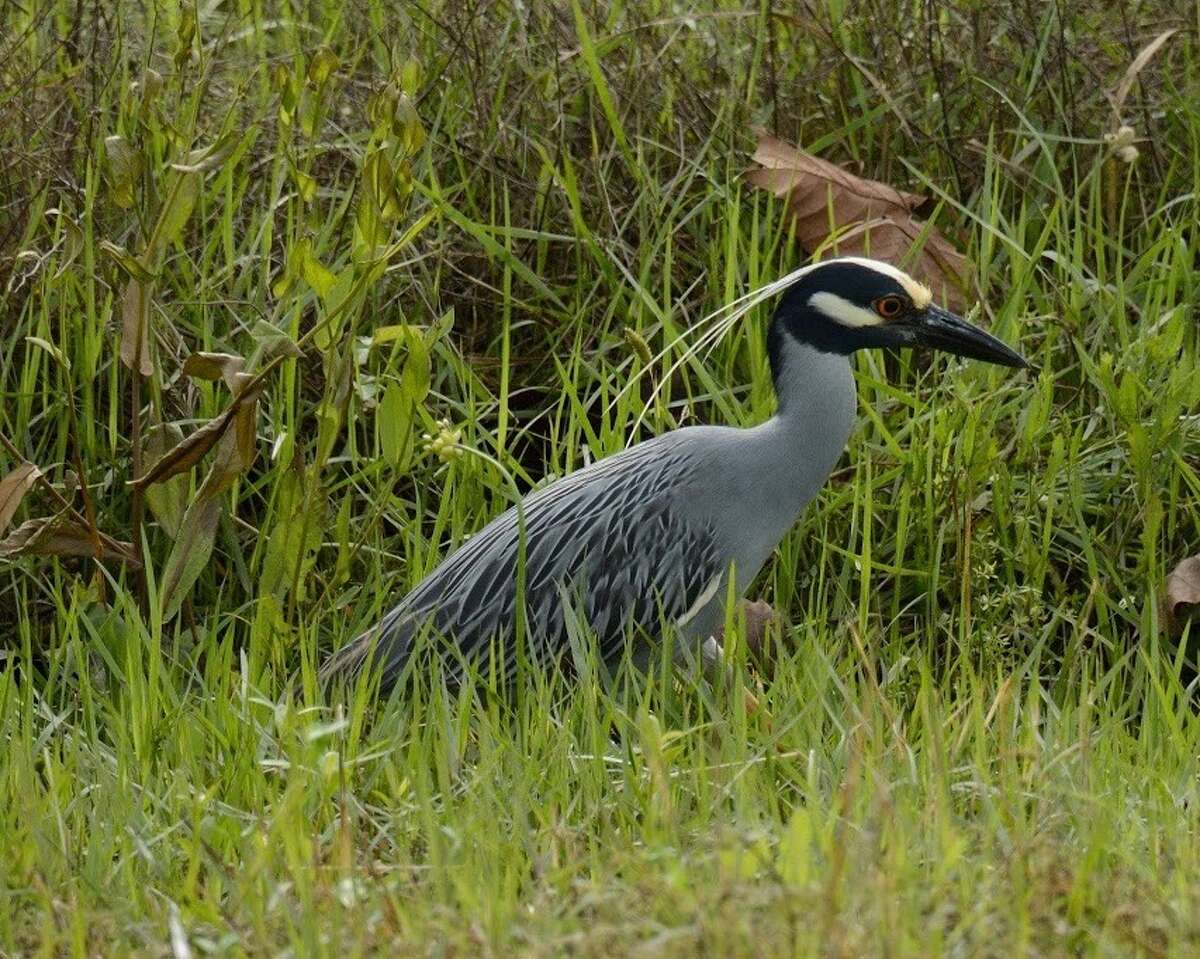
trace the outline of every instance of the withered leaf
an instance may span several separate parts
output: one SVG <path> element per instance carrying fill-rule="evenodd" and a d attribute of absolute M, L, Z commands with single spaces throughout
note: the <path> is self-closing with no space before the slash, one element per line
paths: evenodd
<path fill-rule="evenodd" d="M 211 381 L 222 379 L 232 392 L 236 392 L 239 385 L 237 374 L 241 373 L 245 365 L 244 358 L 234 354 L 215 352 L 198 352 L 188 356 L 183 365 L 182 371 L 185 375 L 193 378 Z"/>
<path fill-rule="evenodd" d="M 117 541 L 105 536 L 96 534 L 67 516 L 60 515 L 29 520 L 11 532 L 0 544 L 0 558 L 21 555 L 50 555 L 63 557 L 74 556 L 124 562 L 134 566 L 140 565 L 130 543 Z"/>
<path fill-rule="evenodd" d="M 737 613 L 745 618 L 745 639 L 748 656 L 755 663 L 769 671 L 774 657 L 768 641 L 770 630 L 781 623 L 781 616 L 767 601 L 740 599 L 737 605 Z M 713 636 L 721 643 L 724 637 L 724 623 L 720 623 Z"/>
<path fill-rule="evenodd" d="M 240 136 L 235 132 L 229 132 L 208 146 L 192 150 L 179 162 L 170 164 L 172 169 L 185 173 L 204 173 L 220 167 L 238 145 Z"/>
<path fill-rule="evenodd" d="M 1179 31 L 1176 27 L 1162 32 L 1140 50 L 1128 67 L 1111 99 L 1114 111 L 1119 116 L 1130 91 L 1140 73 L 1172 36 Z"/>
<path fill-rule="evenodd" d="M 1185 622 L 1200 611 L 1200 554 L 1183 559 L 1166 578 L 1163 601 L 1164 611 L 1169 629 L 1174 633 L 1182 632 Z"/>
<path fill-rule="evenodd" d="M 153 365 L 151 361 L 148 336 L 150 308 L 150 288 L 144 281 L 132 277 L 126 285 L 121 297 L 122 333 L 120 348 L 120 358 L 126 367 L 148 378 L 153 372 Z"/>
<path fill-rule="evenodd" d="M 807 253 L 828 252 L 843 255 L 866 255 L 898 265 L 926 284 L 952 309 L 963 308 L 967 259 L 941 233 L 912 215 L 925 198 L 855 174 L 766 134 L 761 134 L 753 159 L 761 166 L 745 174 L 748 182 L 786 200 L 791 230 Z"/>
<path fill-rule="evenodd" d="M 251 390 L 244 390 L 235 396 L 228 407 L 219 415 L 190 434 L 165 454 L 141 476 L 131 481 L 129 485 L 143 489 L 153 483 L 161 482 L 189 469 L 201 460 L 225 434 L 241 410 L 256 400 L 261 387 Z M 251 415 L 248 430 L 253 434 L 253 419 Z"/>
<path fill-rule="evenodd" d="M 0 480 L 0 534 L 6 530 L 27 491 L 31 488 L 42 472 L 32 463 L 24 462 Z"/>

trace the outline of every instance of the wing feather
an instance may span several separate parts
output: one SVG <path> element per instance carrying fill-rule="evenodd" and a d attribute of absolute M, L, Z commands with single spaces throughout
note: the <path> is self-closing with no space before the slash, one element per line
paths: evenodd
<path fill-rule="evenodd" d="M 530 652 L 544 665 L 569 651 L 563 590 L 580 597 L 586 622 L 596 634 L 601 658 L 610 661 L 621 655 L 631 625 L 656 634 L 661 623 L 680 619 L 725 570 L 711 522 L 695 519 L 695 511 L 681 508 L 704 478 L 675 433 L 635 447 L 567 477 L 527 497 L 522 506 L 526 541 L 525 601 Z M 509 677 L 515 661 L 516 577 L 520 530 L 518 507 L 502 514 L 460 546 L 372 629 L 335 654 L 322 670 L 327 679 L 355 674 L 369 658 L 382 670 L 383 687 L 392 685 L 412 654 L 414 640 L 427 628 L 450 643 L 447 671 L 453 675 L 457 666 L 449 660 L 480 658 L 498 642 L 504 654 L 502 676 Z"/>

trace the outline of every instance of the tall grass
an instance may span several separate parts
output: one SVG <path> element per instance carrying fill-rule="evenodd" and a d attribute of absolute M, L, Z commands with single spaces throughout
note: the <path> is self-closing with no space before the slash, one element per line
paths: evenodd
<path fill-rule="evenodd" d="M 0 845 L 0 948 L 15 954 L 343 952 L 987 955 L 1192 955 L 1197 938 L 1196 754 L 1191 648 L 1159 620 L 1163 576 L 1199 543 L 1195 297 L 1197 210 L 1196 10 L 1167 5 L 808 4 L 683 9 L 668 3 L 487 6 L 315 2 L 299 7 L 240 1 L 225 5 L 10 5 L 1 37 L 0 433 L 46 477 L 26 495 L 15 522 L 57 513 L 60 495 L 143 563 L 25 555 L 0 561 Z M 971 254 L 980 318 L 1037 364 L 1028 377 L 955 361 L 863 356 L 858 363 L 861 424 L 835 476 L 752 589 L 788 614 L 781 658 L 770 677 L 708 689 L 657 681 L 628 695 L 534 682 L 516 705 L 434 691 L 411 702 L 324 704 L 313 671 L 522 490 L 665 429 L 693 421 L 756 423 L 772 411 L 762 308 L 707 356 L 672 343 L 701 315 L 797 265 L 779 204 L 739 183 L 757 124 L 861 173 L 931 195 L 931 218 Z M 188 355 L 236 353 L 264 387 L 232 439 L 171 480 L 139 492 L 131 486 L 172 443 L 222 412 L 240 383 L 184 375 Z M 143 377 L 120 360 L 127 292 L 139 266 L 150 272 Z M 1108 100 L 1140 48 L 1168 28 L 1179 28 L 1135 78 L 1119 116 Z M 1104 138 L 1127 122 L 1140 140 L 1130 163 Z M 767 715 L 746 711 L 743 686 L 756 684 Z"/>

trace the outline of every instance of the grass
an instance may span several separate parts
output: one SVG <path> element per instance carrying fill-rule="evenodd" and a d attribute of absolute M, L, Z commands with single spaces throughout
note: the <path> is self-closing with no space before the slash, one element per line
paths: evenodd
<path fill-rule="evenodd" d="M 1160 620 L 1163 576 L 1200 542 L 1195 260 L 1199 235 L 1196 10 L 1173 5 L 808 4 L 683 9 L 670 3 L 485 6 L 359 3 L 79 5 L 55 2 L 9 6 L 0 40 L 0 282 L 0 433 L 46 476 L 24 498 L 16 522 L 57 513 L 61 496 L 145 564 L 31 554 L 0 560 L 0 949 L 11 954 L 479 954 L 1194 955 L 1200 935 L 1196 760 L 1200 741 L 1190 644 Z M 670 345 L 697 318 L 799 263 L 777 202 L 739 183 L 756 123 L 863 174 L 931 194 L 930 214 L 970 255 L 983 320 L 1037 363 L 1027 376 L 951 360 L 860 358 L 860 424 L 842 465 L 751 591 L 789 613 L 780 662 L 758 692 L 774 721 L 746 712 L 742 687 L 705 691 L 659 683 L 630 698 L 534 683 L 514 706 L 441 695 L 376 709 L 361 694 L 339 709 L 320 700 L 312 673 L 520 490 L 682 422 L 756 423 L 772 410 L 761 310 L 707 357 Z M 143 492 L 129 485 L 170 445 L 228 407 L 222 359 L 201 380 L 181 373 L 193 352 L 236 354 L 263 389 L 204 461 Z M 1142 47 L 1168 27 L 1178 30 L 1136 77 L 1118 117 L 1106 99 Z M 1128 164 L 1103 140 L 1124 121 L 1135 128 L 1140 156 Z"/>

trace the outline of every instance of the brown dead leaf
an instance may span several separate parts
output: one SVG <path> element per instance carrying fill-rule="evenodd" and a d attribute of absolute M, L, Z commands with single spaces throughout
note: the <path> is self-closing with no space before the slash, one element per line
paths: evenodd
<path fill-rule="evenodd" d="M 1171 37 L 1178 32 L 1178 28 L 1172 28 L 1162 32 L 1140 50 L 1127 69 L 1111 98 L 1112 106 L 1119 120 L 1123 106 L 1133 86 L 1141 72 Z"/>
<path fill-rule="evenodd" d="M 130 482 L 133 487 L 143 489 L 151 484 L 163 481 L 189 469 L 197 463 L 225 436 L 226 432 L 242 410 L 255 404 L 260 388 L 252 390 L 245 390 L 234 397 L 229 406 L 216 417 L 187 436 L 159 459 L 140 477 Z M 253 436 L 253 415 L 248 415 L 249 427 L 243 418 L 238 432 L 244 445 L 246 430 Z M 245 459 L 248 466 L 250 457 Z"/>
<path fill-rule="evenodd" d="M 221 497 L 252 464 L 256 455 L 256 393 L 236 408 L 231 426 L 221 437 L 210 468 L 194 499 L 184 514 L 162 574 L 162 604 L 164 618 L 168 620 L 175 616 L 211 556 L 222 508 Z"/>
<path fill-rule="evenodd" d="M 183 374 L 193 378 L 211 381 L 221 379 L 232 392 L 236 392 L 239 386 L 238 376 L 244 368 L 245 362 L 243 357 L 233 354 L 214 352 L 198 352 L 187 357 L 182 368 Z"/>
<path fill-rule="evenodd" d="M 148 340 L 150 305 L 150 290 L 147 284 L 135 277 L 130 277 L 121 297 L 122 333 L 120 348 L 120 358 L 125 366 L 140 373 L 144 377 L 149 377 L 153 372 Z"/>
<path fill-rule="evenodd" d="M 786 200 L 793 235 L 809 254 L 831 251 L 841 255 L 867 255 L 902 267 L 933 290 L 951 309 L 963 309 L 967 259 L 938 231 L 911 214 L 926 199 L 921 195 L 904 192 L 881 182 L 862 178 L 822 159 L 762 133 L 753 159 L 761 166 L 745 175 L 750 183 Z"/>
<path fill-rule="evenodd" d="M 1183 559 L 1167 577 L 1164 590 L 1163 605 L 1168 627 L 1172 633 L 1180 633 L 1188 619 L 1192 618 L 1200 609 L 1200 554 Z"/>
<path fill-rule="evenodd" d="M 768 641 L 771 630 L 779 626 L 782 620 L 778 612 L 766 601 L 741 599 L 738 603 L 737 610 L 738 614 L 745 617 L 745 640 L 749 659 L 760 667 L 770 671 L 774 654 Z M 718 626 L 714 635 L 718 642 L 722 642 L 724 634 L 724 622 Z"/>
<path fill-rule="evenodd" d="M 0 544 L 0 557 L 11 557 L 21 555 L 37 555 L 67 557 L 83 557 L 124 562 L 134 566 L 140 565 L 133 550 L 132 544 L 118 541 L 94 533 L 68 516 L 61 515 L 28 520 L 10 533 Z"/>
<path fill-rule="evenodd" d="M 41 474 L 40 470 L 33 464 L 27 462 L 20 465 L 0 480 L 0 534 L 6 530 L 27 491 L 31 488 Z"/>

